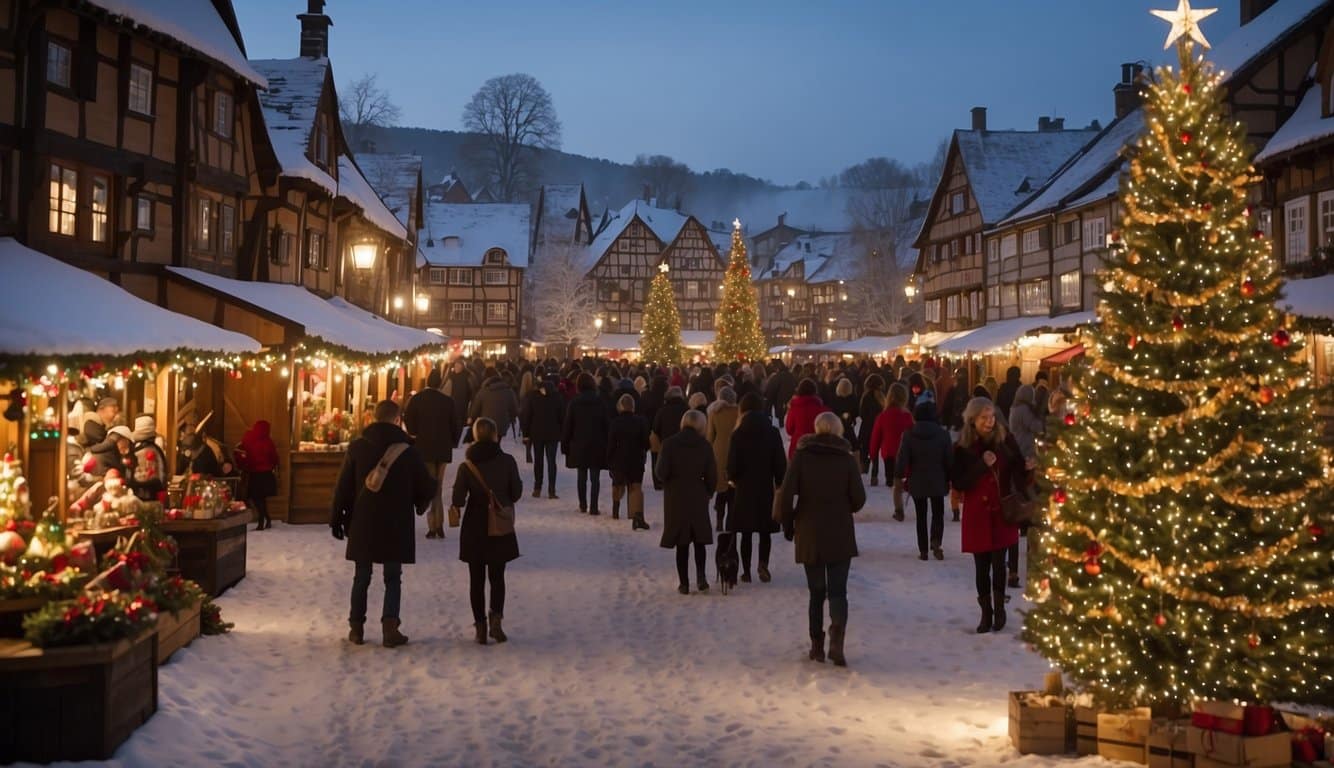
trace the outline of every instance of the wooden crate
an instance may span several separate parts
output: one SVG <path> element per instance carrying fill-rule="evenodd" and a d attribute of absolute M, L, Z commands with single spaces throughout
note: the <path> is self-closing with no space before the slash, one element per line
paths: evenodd
<path fill-rule="evenodd" d="M 1186 729 L 1190 720 L 1180 720 L 1168 721 L 1158 720 L 1151 723 L 1147 743 L 1147 758 L 1149 768 L 1194 768 L 1194 756 L 1189 750 Z"/>
<path fill-rule="evenodd" d="M 197 602 L 182 609 L 178 615 L 164 610 L 158 614 L 157 632 L 158 646 L 158 664 L 165 664 L 175 651 L 190 644 L 201 633 L 201 604 Z"/>
<path fill-rule="evenodd" d="M 49 599 L 42 597 L 28 597 L 5 600 L 0 600 L 0 638 L 23 638 L 22 620 L 29 614 L 37 611 L 47 603 Z"/>
<path fill-rule="evenodd" d="M 1147 764 L 1147 743 L 1152 716 L 1149 708 L 1137 708 L 1120 711 L 1099 713 L 1097 717 L 1097 735 L 1098 755 L 1108 759 L 1143 764 Z"/>
<path fill-rule="evenodd" d="M 344 458 L 344 451 L 296 451 L 291 454 L 291 498 L 286 521 L 291 524 L 328 524 L 334 491 Z"/>
<path fill-rule="evenodd" d="M 216 597 L 245 577 L 247 562 L 247 525 L 251 518 L 251 512 L 245 512 L 208 520 L 180 520 L 163 522 L 163 530 L 175 539 L 179 548 L 177 562 L 182 576 L 199 584 L 206 594 Z"/>
<path fill-rule="evenodd" d="M 83 529 L 75 532 L 78 539 L 90 541 L 93 545 L 98 563 L 100 563 L 105 554 L 123 537 L 127 539 L 139 530 L 138 526 L 116 526 L 102 529 Z"/>
<path fill-rule="evenodd" d="M 1097 715 L 1104 710 L 1100 708 L 1091 706 L 1074 706 L 1075 724 L 1075 750 L 1080 756 L 1097 754 Z"/>
<path fill-rule="evenodd" d="M 1196 757 L 1196 768 L 1222 766 L 1245 766 L 1249 768 L 1273 768 L 1290 765 L 1292 757 L 1291 734 L 1284 731 L 1257 737 L 1250 737 L 1203 729 L 1192 726 L 1187 729 L 1188 748 Z"/>
<path fill-rule="evenodd" d="M 1012 744 L 1022 754 L 1053 755 L 1065 754 L 1068 748 L 1067 707 L 1063 704 L 1055 706 L 1031 706 L 1024 700 L 1030 692 L 1019 691 L 1009 693 L 1009 732 Z"/>
<path fill-rule="evenodd" d="M 110 759 L 119 745 L 157 710 L 157 635 L 151 628 L 130 639 L 111 643 L 42 650 L 20 640 L 0 640 L 0 763 L 23 761 L 42 762 Z"/>

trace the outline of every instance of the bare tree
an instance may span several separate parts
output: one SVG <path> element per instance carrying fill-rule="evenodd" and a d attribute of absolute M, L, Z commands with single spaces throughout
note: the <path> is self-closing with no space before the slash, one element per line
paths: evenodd
<path fill-rule="evenodd" d="M 916 235 L 917 222 L 913 217 L 913 203 L 922 187 L 918 173 L 889 158 L 873 158 L 842 171 L 839 178 L 842 186 L 850 188 L 848 214 L 853 224 L 856 246 L 859 250 L 857 276 L 849 285 L 849 301 L 851 313 L 865 333 L 873 335 L 890 335 L 908 330 L 920 305 L 909 302 L 904 290 L 911 270 L 912 242 Z"/>
<path fill-rule="evenodd" d="M 561 128 L 551 96 L 535 78 L 526 74 L 511 74 L 492 78 L 484 83 L 464 109 L 463 122 L 467 130 L 479 136 L 477 142 L 468 148 L 470 159 L 498 200 L 509 202 L 519 201 L 529 185 L 537 180 L 536 148 L 553 149 L 560 147 Z"/>
<path fill-rule="evenodd" d="M 919 164 L 913 168 L 913 173 L 919 187 L 934 189 L 943 173 L 949 147 L 949 140 L 941 140 L 938 144 L 933 157 L 929 160 Z"/>
<path fill-rule="evenodd" d="M 652 193 L 662 206 L 680 209 L 692 184 L 692 172 L 686 164 L 678 162 L 666 155 L 648 155 L 640 154 L 634 162 L 633 167 L 640 181 L 651 189 Z"/>
<path fill-rule="evenodd" d="M 595 333 L 593 323 L 596 305 L 593 280 L 586 279 L 583 248 L 573 243 L 546 244 L 533 267 L 528 270 L 526 295 L 530 296 L 536 325 L 535 336 L 548 344 L 577 345 L 580 341 L 592 339 Z"/>
<path fill-rule="evenodd" d="M 354 152 L 362 150 L 361 142 L 372 133 L 372 129 L 392 126 L 401 118 L 401 110 L 392 101 L 387 90 L 379 88 L 376 74 L 367 74 L 345 86 L 339 97 L 340 115 L 346 139 Z"/>
<path fill-rule="evenodd" d="M 843 311 L 864 335 L 892 335 L 909 331 L 913 328 L 915 315 L 920 312 L 921 302 L 910 302 L 904 290 L 910 272 L 893 253 L 880 249 L 859 235 L 854 240 L 858 253 L 854 279 L 846 282 L 848 297 L 847 308 Z"/>

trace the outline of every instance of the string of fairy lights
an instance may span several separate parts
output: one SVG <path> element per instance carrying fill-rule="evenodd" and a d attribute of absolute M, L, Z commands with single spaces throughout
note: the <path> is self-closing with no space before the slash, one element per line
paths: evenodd
<path fill-rule="evenodd" d="M 1275 305 L 1283 282 L 1247 197 L 1256 177 L 1241 124 L 1225 116 L 1219 78 L 1194 51 L 1199 13 L 1183 2 L 1179 11 L 1159 13 L 1173 22 L 1181 66 L 1159 68 L 1144 95 L 1145 134 L 1128 152 L 1130 163 L 1121 185 L 1122 218 L 1107 263 L 1099 326 L 1083 332 L 1089 361 L 1076 373 L 1046 469 L 1048 524 L 1040 536 L 1039 577 L 1028 582 L 1037 606 L 1026 620 L 1025 635 L 1038 651 L 1110 702 L 1147 704 L 1205 698 L 1312 701 L 1334 688 L 1334 551 L 1327 535 L 1334 481 L 1329 453 L 1318 444 L 1313 394 L 1303 360 L 1306 338 Z"/>

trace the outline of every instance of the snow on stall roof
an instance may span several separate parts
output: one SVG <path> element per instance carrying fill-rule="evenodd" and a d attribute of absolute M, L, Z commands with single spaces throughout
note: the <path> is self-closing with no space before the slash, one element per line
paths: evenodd
<path fill-rule="evenodd" d="M 1206 56 L 1223 75 L 1223 84 L 1228 83 L 1232 77 L 1282 42 L 1285 37 L 1325 7 L 1328 0 L 1279 0 L 1275 4 L 1246 24 L 1233 32 L 1207 52 Z"/>
<path fill-rule="evenodd" d="M 712 330 L 682 330 L 681 335 L 683 346 L 690 349 L 698 349 L 712 346 L 716 339 L 716 331 Z"/>
<path fill-rule="evenodd" d="M 99 355 L 112 356 L 171 351 L 179 349 L 230 354 L 255 353 L 262 347 L 253 339 L 162 308 L 141 299 L 98 276 L 21 245 L 15 239 L 0 237 L 0 355 Z M 52 311 L 51 300 L 56 295 L 79 299 L 63 302 L 58 311 Z"/>
<path fill-rule="evenodd" d="M 256 308 L 281 317 L 302 327 L 306 335 L 361 353 L 372 355 L 412 352 L 421 346 L 409 344 L 401 335 L 387 328 L 369 323 L 340 310 L 303 287 L 289 284 L 243 281 L 216 275 L 190 268 L 168 267 L 168 271 L 196 284 L 242 301 Z"/>
<path fill-rule="evenodd" d="M 1277 156 L 1334 136 L 1334 117 L 1326 118 L 1322 116 L 1322 88 L 1317 84 L 1311 86 L 1306 92 L 1296 110 L 1269 140 L 1262 151 L 1255 156 L 1254 162 L 1258 164 Z"/>
<path fill-rule="evenodd" d="M 417 182 L 422 169 L 423 160 L 421 156 L 410 154 L 358 153 L 355 158 L 356 164 L 364 171 L 363 175 L 387 207 L 404 227 L 408 227 L 412 202 L 417 190 Z"/>
<path fill-rule="evenodd" d="M 901 347 L 911 342 L 911 335 L 889 336 L 867 336 L 848 341 L 842 340 L 827 342 L 819 346 L 819 351 L 825 352 L 870 355 L 882 355 L 887 352 L 892 353 Z"/>
<path fill-rule="evenodd" d="M 637 216 L 663 244 L 664 248 L 671 245 L 690 217 L 678 212 L 655 207 L 641 200 L 633 200 L 618 211 L 609 214 L 609 223 L 587 249 L 584 267 L 585 271 L 592 270 L 611 246 Z"/>
<path fill-rule="evenodd" d="M 958 354 L 969 353 L 985 354 L 994 352 L 1014 342 L 1031 331 L 1048 327 L 1069 327 L 1093 320 L 1093 313 L 1078 313 L 1079 317 L 1073 315 L 1053 317 L 1044 316 L 1015 318 L 989 323 L 981 327 L 947 340 L 942 341 L 935 345 L 938 351 Z"/>
<path fill-rule="evenodd" d="M 1289 311 L 1301 317 L 1334 319 L 1334 274 L 1308 279 L 1290 280 L 1286 282 L 1283 293 L 1283 298 L 1279 300 L 1278 305 L 1288 307 Z"/>
<path fill-rule="evenodd" d="M 998 227 L 1016 223 L 1062 208 L 1069 197 L 1091 182 L 1108 173 L 1114 178 L 1123 161 L 1120 150 L 1134 142 L 1144 130 L 1143 110 L 1136 109 L 1111 124 L 1094 140 L 1062 167 L 1030 201 L 998 223 Z"/>
<path fill-rule="evenodd" d="M 394 323 L 382 317 L 350 303 L 340 297 L 332 297 L 326 301 L 339 310 L 358 320 L 383 329 L 400 338 L 408 345 L 407 349 L 418 349 L 426 346 L 443 344 L 446 340 L 443 336 L 423 330 Z"/>
<path fill-rule="evenodd" d="M 260 93 L 259 97 L 266 127 L 284 176 L 306 179 L 322 187 L 331 195 L 337 194 L 337 184 L 329 174 L 308 158 L 307 151 L 329 67 L 328 58 L 296 58 L 286 59 L 252 60 L 251 64 L 268 79 L 268 89 Z"/>
<path fill-rule="evenodd" d="M 955 139 L 958 143 L 971 190 L 978 203 L 985 226 L 989 226 L 1002 219 L 1026 199 L 1067 161 L 1098 133 L 1090 129 L 1045 131 L 999 131 L 955 130 Z M 1028 191 L 1022 191 L 1026 181 L 1029 186 Z"/>
<path fill-rule="evenodd" d="M 626 333 L 604 333 L 599 335 L 589 345 L 602 350 L 633 351 L 640 349 L 640 334 Z M 716 331 L 708 330 L 682 330 L 681 337 L 683 346 L 689 349 L 700 349 L 712 346 L 716 339 Z"/>
<path fill-rule="evenodd" d="M 426 239 L 419 238 L 421 251 L 431 266 L 448 266 L 467 267 L 482 266 L 486 252 L 494 248 L 501 248 L 506 252 L 509 264 L 514 267 L 526 268 L 529 262 L 530 224 L 531 207 L 525 204 L 483 203 L 451 204 L 431 202 L 425 208 Z"/>
<path fill-rule="evenodd" d="M 388 234 L 403 240 L 407 240 L 407 231 L 405 225 L 394 215 L 380 198 L 351 159 L 343 154 L 339 159 L 338 196 L 348 200 L 359 207 L 367 220 Z"/>
<path fill-rule="evenodd" d="M 268 87 L 267 79 L 247 60 L 238 43 L 210 0 L 89 0 L 90 4 L 156 32 L 170 37 L 210 59 L 223 65 L 242 78 L 262 88 Z"/>

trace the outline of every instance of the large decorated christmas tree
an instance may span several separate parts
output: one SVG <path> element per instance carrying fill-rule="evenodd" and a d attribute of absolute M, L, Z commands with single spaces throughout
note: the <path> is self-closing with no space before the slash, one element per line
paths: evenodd
<path fill-rule="evenodd" d="M 1319 446 L 1302 334 L 1278 307 L 1284 285 L 1247 195 L 1255 179 L 1243 127 L 1225 114 L 1218 74 L 1194 50 L 1193 40 L 1206 44 L 1196 24 L 1209 10 L 1191 10 L 1185 0 L 1176 12 L 1155 12 L 1172 22 L 1181 66 L 1159 68 L 1143 103 L 1146 131 L 1132 148 L 1119 196 L 1124 210 L 1117 246 L 1108 255 L 1097 328 L 1086 333 L 1087 362 L 1076 374 L 1048 468 L 1050 520 L 1028 588 L 1038 605 L 1025 621 L 1025 638 L 1079 684 L 1101 694 L 1107 702 L 1181 704 L 1195 698 L 1328 702 L 1334 686 L 1334 553 L 1330 536 L 1329 455 Z"/>
<path fill-rule="evenodd" d="M 680 319 L 675 302 L 673 287 L 668 275 L 669 267 L 665 261 L 658 268 L 658 273 L 651 282 L 645 306 L 640 344 L 642 360 L 661 365 L 675 365 L 684 361 L 684 351 L 681 336 Z"/>
<path fill-rule="evenodd" d="M 721 361 L 743 361 L 750 362 L 762 359 L 766 353 L 767 348 L 760 324 L 756 293 L 751 281 L 751 275 L 745 243 L 739 220 L 734 222 L 729 262 L 722 289 L 721 305 L 716 324 L 715 356 Z"/>

